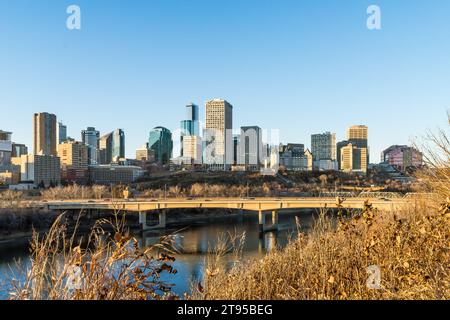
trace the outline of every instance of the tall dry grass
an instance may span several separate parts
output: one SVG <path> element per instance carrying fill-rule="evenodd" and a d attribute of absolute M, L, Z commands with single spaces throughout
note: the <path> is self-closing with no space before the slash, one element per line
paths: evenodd
<path fill-rule="evenodd" d="M 171 299 L 176 298 L 172 291 L 172 287 L 159 278 L 164 273 L 177 273 L 171 265 L 174 259 L 170 251 L 171 237 L 166 237 L 157 245 L 143 249 L 139 248 L 138 241 L 129 235 L 125 227 L 125 216 L 117 213 L 112 221 L 100 220 L 86 239 L 76 239 L 76 231 L 69 236 L 63 215 L 57 219 L 48 233 L 42 237 L 35 233 L 31 245 L 31 267 L 27 270 L 23 281 L 12 280 L 13 289 L 10 293 L 10 298 L 20 300 L 126 300 L 149 299 Z M 107 225 L 112 232 L 104 231 Z"/>

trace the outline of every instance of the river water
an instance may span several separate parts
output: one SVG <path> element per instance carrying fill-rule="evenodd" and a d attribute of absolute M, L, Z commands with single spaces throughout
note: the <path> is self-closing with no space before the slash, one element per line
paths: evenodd
<path fill-rule="evenodd" d="M 300 210 L 293 213 L 279 213 L 279 230 L 275 232 L 268 232 L 261 236 L 259 231 L 257 214 L 232 215 L 218 218 L 200 218 L 193 222 L 188 222 L 169 224 L 167 229 L 162 231 L 150 231 L 143 233 L 138 233 L 134 235 L 142 246 L 149 246 L 158 242 L 161 236 L 169 234 L 176 234 L 176 247 L 183 249 L 175 256 L 176 260 L 173 265 L 178 272 L 174 275 L 165 275 L 163 280 L 174 285 L 174 292 L 181 296 L 189 291 L 193 282 L 202 279 L 205 263 L 205 259 L 208 252 L 216 244 L 219 237 L 229 232 L 233 234 L 241 234 L 245 232 L 246 237 L 243 249 L 243 260 L 260 258 L 275 247 L 284 247 L 290 239 L 295 238 L 298 232 L 297 219 L 299 219 L 302 232 L 308 232 L 314 222 L 315 212 L 310 210 Z M 7 299 L 10 288 L 9 279 L 13 276 L 20 279 L 26 270 L 30 266 L 28 240 L 23 239 L 0 243 L 0 299 Z M 266 219 L 270 221 L 269 214 Z"/>

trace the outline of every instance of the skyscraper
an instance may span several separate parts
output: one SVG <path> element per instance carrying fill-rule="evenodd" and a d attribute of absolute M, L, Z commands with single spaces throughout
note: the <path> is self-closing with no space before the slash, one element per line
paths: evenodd
<path fill-rule="evenodd" d="M 60 144 L 66 141 L 67 139 L 67 126 L 62 123 L 63 122 L 58 122 L 57 131 L 58 144 Z"/>
<path fill-rule="evenodd" d="M 98 159 L 98 152 L 99 144 L 100 132 L 94 129 L 96 128 L 92 127 L 88 127 L 86 130 L 82 130 L 81 133 L 82 142 L 86 144 L 89 148 L 88 153 L 88 162 L 90 165 L 94 165 L 98 164 L 99 160 Z"/>
<path fill-rule="evenodd" d="M 110 133 L 103 135 L 99 140 L 99 156 L 98 154 L 100 164 L 111 164 L 112 162 L 112 142 L 113 144 L 112 137 L 112 133 Z"/>
<path fill-rule="evenodd" d="M 33 117 L 33 124 L 34 140 L 33 144 L 34 150 L 33 150 L 35 155 L 39 154 L 44 155 L 50 155 L 57 156 L 57 124 L 56 115 L 43 112 L 45 113 L 35 113 Z"/>
<path fill-rule="evenodd" d="M 342 147 L 340 153 L 341 157 L 340 166 L 342 171 L 347 172 L 356 172 L 367 173 L 367 148 L 360 148 L 350 143 L 346 144 L 348 145 Z"/>
<path fill-rule="evenodd" d="M 99 141 L 99 160 L 100 164 L 110 164 L 114 162 L 118 162 L 118 160 L 125 157 L 125 134 L 122 129 L 118 129 L 101 137 Z"/>
<path fill-rule="evenodd" d="M 181 150 L 181 157 L 185 156 L 184 155 L 183 148 L 183 138 L 186 136 L 199 136 L 199 113 L 198 106 L 192 103 L 186 106 L 186 119 L 182 121 L 180 126 L 181 128 L 180 140 Z"/>
<path fill-rule="evenodd" d="M 355 125 L 357 126 L 352 126 L 347 129 L 347 140 L 355 146 L 361 148 L 368 148 L 368 127 L 363 125 Z"/>
<path fill-rule="evenodd" d="M 61 175 L 62 179 L 69 182 L 86 183 L 88 176 L 88 154 L 89 148 L 86 144 L 82 142 L 70 141 L 66 141 L 58 145 L 58 156 L 60 157 L 61 171 Z"/>
<path fill-rule="evenodd" d="M 336 137 L 335 133 L 326 132 L 322 134 L 313 134 L 311 137 L 311 151 L 314 160 L 329 160 L 336 161 Z"/>
<path fill-rule="evenodd" d="M 120 129 L 116 129 L 112 134 L 112 159 L 115 163 L 118 159 L 125 158 L 125 135 L 124 130 Z"/>
<path fill-rule="evenodd" d="M 262 131 L 260 127 L 256 126 L 245 126 L 241 128 L 240 143 L 239 150 L 240 148 L 240 155 L 239 164 L 247 166 L 253 166 L 257 170 L 258 170 L 257 166 L 261 165 L 262 159 L 263 144 L 262 141 Z"/>
<path fill-rule="evenodd" d="M 347 138 L 348 142 L 352 144 L 354 147 L 361 148 L 365 148 L 366 160 L 366 167 L 368 167 L 369 163 L 369 156 L 368 135 L 368 127 L 364 125 L 354 125 L 356 126 L 352 126 L 347 129 Z"/>
<path fill-rule="evenodd" d="M 228 170 L 233 162 L 234 157 L 233 153 L 233 138 L 232 133 L 233 123 L 232 118 L 233 106 L 225 100 L 219 99 L 215 99 L 206 102 L 206 113 L 205 132 L 204 136 L 205 142 L 205 163 L 209 165 L 213 169 L 217 169 Z"/>
<path fill-rule="evenodd" d="M 156 127 L 150 132 L 149 137 L 149 147 L 154 151 L 155 155 L 155 160 L 161 164 L 168 164 L 172 156 L 173 145 L 172 134 L 167 128 L 161 127 Z"/>

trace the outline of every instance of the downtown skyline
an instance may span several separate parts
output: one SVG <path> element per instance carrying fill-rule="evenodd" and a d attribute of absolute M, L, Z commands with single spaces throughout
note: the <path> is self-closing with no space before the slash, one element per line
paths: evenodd
<path fill-rule="evenodd" d="M 445 13 L 448 2 L 441 2 L 440 6 L 424 3 L 377 1 L 383 12 L 383 29 L 370 32 L 365 26 L 367 0 L 335 5 L 325 1 L 311 3 L 288 1 L 276 6 L 267 1 L 220 3 L 197 2 L 186 4 L 158 1 L 128 4 L 111 3 L 107 8 L 97 1 L 75 1 L 82 9 L 83 22 L 81 31 L 68 31 L 65 27 L 67 0 L 58 5 L 50 1 L 35 2 L 20 0 L 7 5 L 0 3 L 0 25 L 7 31 L 0 35 L 0 62 L 3 76 L 0 80 L 0 108 L 4 116 L 0 117 L 0 129 L 13 132 L 13 141 L 32 147 L 31 113 L 45 111 L 55 114 L 68 127 L 67 135 L 80 140 L 80 130 L 92 125 L 103 134 L 122 127 L 127 135 L 127 158 L 148 139 L 148 131 L 161 125 L 172 131 L 178 129 L 186 103 L 192 101 L 200 106 L 200 119 L 204 119 L 204 102 L 220 96 L 235 106 L 234 128 L 256 124 L 265 129 L 280 129 L 280 142 L 310 144 L 310 135 L 327 131 L 335 132 L 337 141 L 345 140 L 345 128 L 355 124 L 366 124 L 370 129 L 370 159 L 378 161 L 381 151 L 392 144 L 410 144 L 411 139 L 437 126 L 446 124 L 445 113 L 449 106 L 450 63 L 445 55 L 449 50 L 450 23 Z"/>

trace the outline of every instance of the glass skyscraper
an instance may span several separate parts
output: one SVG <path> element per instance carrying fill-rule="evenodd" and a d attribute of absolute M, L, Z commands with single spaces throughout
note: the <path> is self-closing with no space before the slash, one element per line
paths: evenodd
<path fill-rule="evenodd" d="M 182 158 L 184 156 L 183 147 L 183 137 L 186 136 L 198 136 L 200 135 L 199 130 L 199 107 L 192 103 L 186 106 L 186 120 L 181 121 L 181 126 L 180 124 L 181 132 L 180 137 L 181 153 Z"/>
<path fill-rule="evenodd" d="M 154 151 L 155 155 L 155 160 L 161 164 L 168 164 L 172 156 L 173 145 L 172 134 L 169 130 L 163 127 L 156 127 L 150 132 L 149 137 L 149 145 L 150 149 Z"/>
<path fill-rule="evenodd" d="M 98 150 L 99 144 L 100 132 L 94 129 L 96 128 L 92 127 L 89 127 L 85 130 L 82 130 L 81 134 L 82 142 L 86 144 L 89 147 L 88 152 L 88 161 L 90 165 L 94 165 L 98 164 L 99 160 L 98 159 Z"/>

